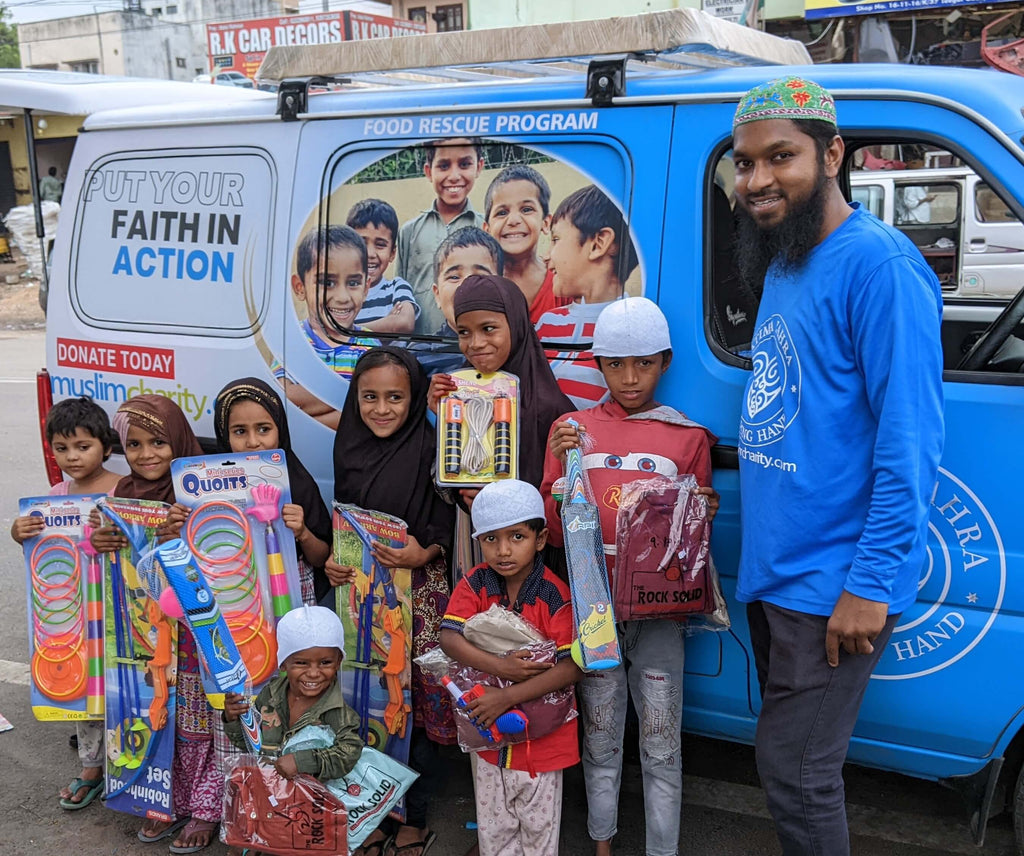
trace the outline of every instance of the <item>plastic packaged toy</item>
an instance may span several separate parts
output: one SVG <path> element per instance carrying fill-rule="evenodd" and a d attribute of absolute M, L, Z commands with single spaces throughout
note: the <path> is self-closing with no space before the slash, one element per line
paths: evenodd
<path fill-rule="evenodd" d="M 345 630 L 345 652 L 339 678 L 344 699 L 360 717 L 360 736 L 366 744 L 403 763 L 408 762 L 412 725 L 411 702 L 412 614 L 411 570 L 407 568 L 386 568 L 374 559 L 370 546 L 378 540 L 396 548 L 405 545 L 407 538 L 407 525 L 396 517 L 335 502 L 333 516 L 334 544 L 332 553 L 337 564 L 356 569 L 355 581 L 335 588 L 336 609 Z M 404 804 L 399 804 L 394 813 L 404 820 Z"/>
<path fill-rule="evenodd" d="M 284 451 L 261 450 L 247 453 L 175 459 L 170 468 L 177 500 L 192 509 L 181 535 L 194 556 L 213 593 L 256 690 L 277 672 L 275 624 L 290 609 L 302 604 L 293 533 L 285 526 L 281 515 L 283 506 L 291 501 Z M 212 704 L 221 709 L 224 697 L 204 668 L 204 686 Z"/>
<path fill-rule="evenodd" d="M 616 563 L 614 575 L 614 609 L 620 621 L 659 618 L 688 619 L 694 616 L 710 616 L 709 626 L 725 630 L 729 623 L 710 555 L 710 526 L 706 517 L 707 506 L 705 498 L 691 492 L 699 486 L 693 474 L 672 478 L 658 477 L 630 482 L 622 486 L 616 526 Z"/>
<path fill-rule="evenodd" d="M 281 856 L 306 856 L 311 853 L 332 856 L 350 853 L 347 835 L 348 821 L 344 805 L 324 784 L 308 774 L 299 774 L 288 780 L 279 774 L 271 762 L 251 755 L 242 755 L 230 760 L 225 783 L 223 829 L 225 841 L 229 846 Z"/>
<path fill-rule="evenodd" d="M 347 813 L 349 852 L 355 851 L 392 811 L 397 808 L 406 792 L 418 776 L 416 772 L 385 754 L 369 747 L 364 747 L 357 762 L 349 774 L 341 778 L 325 780 L 324 784 L 330 792 L 342 802 Z M 302 728 L 286 741 L 282 749 L 282 754 L 308 749 L 328 748 L 334 742 L 334 732 L 326 725 L 310 725 Z"/>
<path fill-rule="evenodd" d="M 485 375 L 472 369 L 463 369 L 450 374 L 458 390 L 440 400 L 438 411 L 438 465 L 436 479 L 438 485 L 456 487 L 478 487 L 500 479 L 518 477 L 518 378 L 506 371 Z"/>
<path fill-rule="evenodd" d="M 38 721 L 102 719 L 104 712 L 103 647 L 103 585 L 101 565 L 88 543 L 88 516 L 100 495 L 72 495 L 23 498 L 19 502 L 19 515 L 43 517 L 45 529 L 22 544 L 25 561 L 32 711 Z"/>
<path fill-rule="evenodd" d="M 105 647 L 106 769 L 105 805 L 117 811 L 153 819 L 172 820 L 171 770 L 175 738 L 175 693 L 177 622 L 164 614 L 145 577 L 156 546 L 156 527 L 165 521 L 170 506 L 162 502 L 104 497 L 95 504 L 107 525 L 115 525 L 129 541 L 126 549 L 104 554 L 106 597 Z"/>

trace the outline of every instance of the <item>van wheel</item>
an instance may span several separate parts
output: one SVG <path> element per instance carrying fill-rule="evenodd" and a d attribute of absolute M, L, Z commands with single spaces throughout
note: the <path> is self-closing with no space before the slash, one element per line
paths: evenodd
<path fill-rule="evenodd" d="M 1024 856 L 1024 766 L 1023 764 L 1016 780 L 1013 801 L 1013 815 L 1016 851 L 1019 856 Z"/>

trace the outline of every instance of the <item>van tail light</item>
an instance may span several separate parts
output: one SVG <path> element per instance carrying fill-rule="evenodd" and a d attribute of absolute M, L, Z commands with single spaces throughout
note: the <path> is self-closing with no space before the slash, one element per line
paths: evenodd
<path fill-rule="evenodd" d="M 63 476 L 51 447 L 47 440 L 45 427 L 48 414 L 53 404 L 52 390 L 49 373 L 45 368 L 37 372 L 36 379 L 37 403 L 40 433 L 44 461 L 47 477 L 51 486 L 62 480 Z"/>

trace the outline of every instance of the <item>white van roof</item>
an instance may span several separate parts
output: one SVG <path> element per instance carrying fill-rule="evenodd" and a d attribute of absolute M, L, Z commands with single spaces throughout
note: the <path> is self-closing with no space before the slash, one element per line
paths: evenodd
<path fill-rule="evenodd" d="M 18 113 L 27 108 L 38 114 L 88 115 L 99 111 L 167 103 L 231 102 L 274 99 L 274 94 L 236 87 L 197 84 L 155 79 L 134 78 L 34 69 L 20 70 L 0 69 L 0 113 Z"/>
<path fill-rule="evenodd" d="M 658 12 L 594 20 L 352 41 L 331 44 L 271 47 L 257 73 L 257 79 L 279 81 L 289 78 L 334 75 L 353 76 L 415 70 L 463 69 L 462 79 L 472 79 L 467 72 L 490 76 L 524 77 L 524 64 L 628 54 L 665 67 L 711 68 L 742 65 L 809 65 L 812 61 L 804 44 L 725 21 L 698 10 L 680 8 Z"/>

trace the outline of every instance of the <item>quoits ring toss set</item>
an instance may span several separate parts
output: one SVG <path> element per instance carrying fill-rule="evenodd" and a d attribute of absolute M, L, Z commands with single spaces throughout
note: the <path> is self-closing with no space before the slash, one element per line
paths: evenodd
<path fill-rule="evenodd" d="M 510 373 L 500 372 L 484 375 L 470 368 L 450 374 L 457 390 L 440 400 L 438 410 L 438 468 L 436 480 L 439 485 L 453 487 L 478 487 L 497 480 L 517 477 L 519 468 L 518 451 L 518 379 Z"/>
<path fill-rule="evenodd" d="M 90 496 L 24 498 L 20 503 L 21 515 L 41 515 L 47 524 L 40 534 L 23 544 L 28 576 L 28 604 L 33 710 L 38 719 L 96 719 L 105 721 L 105 801 L 111 809 L 154 819 L 172 820 L 170 773 L 174 743 L 174 683 L 177 624 L 162 613 L 141 574 L 142 557 L 155 546 L 155 528 L 167 518 L 167 504 Z M 88 542 L 90 513 L 96 508 L 130 538 L 128 548 L 99 557 Z"/>
<path fill-rule="evenodd" d="M 31 687 L 31 702 L 34 715 L 39 721 L 102 719 L 104 710 L 103 641 L 103 589 L 101 565 L 90 552 L 87 539 L 89 514 L 99 496 L 46 496 L 20 499 L 19 516 L 36 516 L 44 519 L 45 527 L 40 534 L 26 541 L 23 546 L 27 578 Z"/>
<path fill-rule="evenodd" d="M 224 691 L 239 691 L 230 663 L 230 650 L 237 649 L 254 692 L 277 673 L 276 622 L 286 613 L 302 603 L 294 538 L 282 519 L 282 507 L 291 501 L 284 451 L 266 450 L 251 453 L 183 458 L 172 461 L 171 474 L 177 501 L 191 509 L 180 536 L 188 552 L 167 553 L 167 558 L 178 570 L 171 572 L 167 561 L 161 563 L 175 593 L 174 577 L 187 579 L 188 598 L 205 596 L 195 585 L 190 560 L 196 565 L 215 602 L 230 639 L 207 630 L 195 636 L 201 651 L 204 638 L 212 642 L 209 651 L 204 651 L 204 687 L 214 707 L 222 707 Z M 168 607 L 179 613 L 208 605 L 167 602 Z M 211 629 L 218 620 L 209 614 L 203 619 Z"/>

